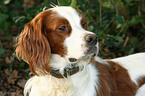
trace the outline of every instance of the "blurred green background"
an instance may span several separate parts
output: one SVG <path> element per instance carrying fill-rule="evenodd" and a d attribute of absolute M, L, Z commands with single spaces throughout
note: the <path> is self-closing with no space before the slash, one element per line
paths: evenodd
<path fill-rule="evenodd" d="M 23 93 L 19 90 L 24 88 L 23 87 L 23 86 L 18 85 L 19 81 L 19 80 L 28 79 L 29 75 L 29 70 L 28 66 L 25 62 L 21 61 L 18 61 L 14 54 L 15 47 L 14 46 L 16 43 L 16 38 L 24 28 L 24 24 L 28 22 L 33 19 L 34 16 L 40 12 L 49 8 L 52 8 L 51 5 L 65 6 L 69 6 L 70 5 L 81 10 L 85 15 L 87 19 L 89 25 L 89 29 L 88 30 L 93 32 L 96 33 L 99 38 L 100 47 L 99 56 L 103 58 L 113 58 L 122 56 L 139 52 L 145 52 L 145 1 L 143 0 L 0 0 L 0 68 L 1 76 L 2 80 L 0 84 L 0 94 L 5 95 L 9 89 L 9 88 L 13 88 L 14 89 L 9 91 L 9 94 L 14 91 L 20 91 L 19 94 Z M 14 72 L 14 70 L 18 70 L 17 76 L 12 78 L 16 78 L 13 83 L 9 82 L 9 84 L 3 85 L 9 78 L 8 78 L 10 74 Z M 19 87 L 17 88 L 13 87 L 15 86 Z M 4 76 L 3 74 L 7 74 L 6 73 L 8 74 Z M 7 72 L 8 70 L 9 74 Z"/>

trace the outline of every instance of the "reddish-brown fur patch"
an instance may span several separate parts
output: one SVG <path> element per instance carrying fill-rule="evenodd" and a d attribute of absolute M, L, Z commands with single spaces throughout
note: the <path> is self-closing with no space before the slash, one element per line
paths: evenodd
<path fill-rule="evenodd" d="M 69 20 L 64 19 L 66 18 L 57 17 L 53 16 L 53 18 L 47 18 L 46 22 L 47 21 L 46 23 L 45 21 L 46 31 L 46 35 L 48 38 L 49 44 L 50 42 L 51 49 L 51 53 L 58 54 L 62 56 L 68 53 L 65 52 L 67 51 L 64 45 L 64 40 L 65 42 L 66 37 L 69 37 L 71 33 L 71 29 L 72 30 L 70 25 L 68 21 Z M 57 28 L 61 28 L 59 27 L 64 26 L 66 27 L 65 31 L 61 31 Z"/>
<path fill-rule="evenodd" d="M 99 71 L 100 75 L 99 76 L 99 90 L 98 88 L 97 93 L 98 95 L 96 96 L 134 96 L 136 91 L 137 87 L 132 81 L 130 78 L 128 73 L 126 69 L 122 67 L 118 64 L 115 64 L 117 63 L 110 61 L 106 61 L 110 64 L 109 65 L 103 64 L 98 63 L 100 62 L 95 62 L 96 67 Z"/>

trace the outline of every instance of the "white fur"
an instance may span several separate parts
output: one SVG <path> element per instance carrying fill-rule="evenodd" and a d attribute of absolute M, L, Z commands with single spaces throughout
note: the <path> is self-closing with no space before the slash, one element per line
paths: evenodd
<path fill-rule="evenodd" d="M 77 93 L 73 96 L 96 96 L 96 89 L 98 89 L 98 85 L 97 85 L 99 81 L 98 78 L 99 72 L 98 74 L 96 67 L 95 69 L 94 65 L 90 64 L 88 65 L 86 65 L 84 70 L 83 71 L 71 76 L 69 81 L 72 81 L 75 89 L 77 91 L 74 93 Z"/>
<path fill-rule="evenodd" d="M 95 56 L 95 61 L 96 61 L 102 64 L 107 64 L 108 66 L 108 63 L 104 60 L 101 58 L 97 56 Z"/>
<path fill-rule="evenodd" d="M 133 81 L 137 84 L 138 77 L 139 79 L 141 76 L 145 76 L 145 51 L 144 53 L 140 53 L 127 56 L 114 59 L 111 60 L 115 62 L 116 62 L 128 70 L 128 72 L 132 80 Z"/>
<path fill-rule="evenodd" d="M 62 73 L 63 73 L 64 68 L 69 64 L 68 60 L 66 59 L 68 58 L 62 57 L 59 55 L 55 54 L 51 54 L 50 62 L 50 66 L 54 69 L 59 69 L 61 74 Z"/>
<path fill-rule="evenodd" d="M 27 91 L 29 93 L 30 91 L 30 95 L 28 96 L 96 96 L 96 89 L 98 89 L 97 85 L 98 79 L 97 74 L 98 76 L 98 73 L 95 67 L 91 64 L 88 65 L 87 64 L 83 71 L 81 71 L 67 78 L 61 79 L 56 78 L 50 75 L 40 76 L 35 76 L 28 80 L 25 86 L 24 95 L 25 96 L 26 96 Z"/>
<path fill-rule="evenodd" d="M 137 91 L 135 96 L 145 96 L 145 84 L 141 86 Z"/>

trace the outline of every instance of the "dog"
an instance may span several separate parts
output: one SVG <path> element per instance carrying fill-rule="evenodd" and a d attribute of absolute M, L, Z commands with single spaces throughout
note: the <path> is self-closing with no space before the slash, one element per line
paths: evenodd
<path fill-rule="evenodd" d="M 82 12 L 74 8 L 67 6 L 57 6 L 41 12 L 31 21 L 25 25 L 24 29 L 19 36 L 17 45 L 16 50 L 16 56 L 20 59 L 22 59 L 29 64 L 29 67 L 34 76 L 29 79 L 25 85 L 24 92 L 24 96 L 76 96 L 145 96 L 145 52 L 135 54 L 127 56 L 114 59 L 102 59 L 97 56 L 98 52 L 98 37 L 92 32 L 86 30 L 88 26 L 85 17 Z"/>

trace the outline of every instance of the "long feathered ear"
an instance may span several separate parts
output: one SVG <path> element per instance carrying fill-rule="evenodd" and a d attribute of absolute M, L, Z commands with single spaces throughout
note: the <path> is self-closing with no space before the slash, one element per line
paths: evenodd
<path fill-rule="evenodd" d="M 43 25 L 44 25 L 43 23 L 43 19 L 44 15 L 43 17 L 41 16 L 36 16 L 33 20 L 25 25 L 24 29 L 21 33 L 18 38 L 17 48 L 16 49 L 16 56 L 20 59 L 22 59 L 28 63 L 30 68 L 31 72 L 36 75 L 44 74 L 50 72 L 51 69 L 49 63 L 51 52 L 49 43 L 47 37 L 45 35 L 45 29 Z"/>

